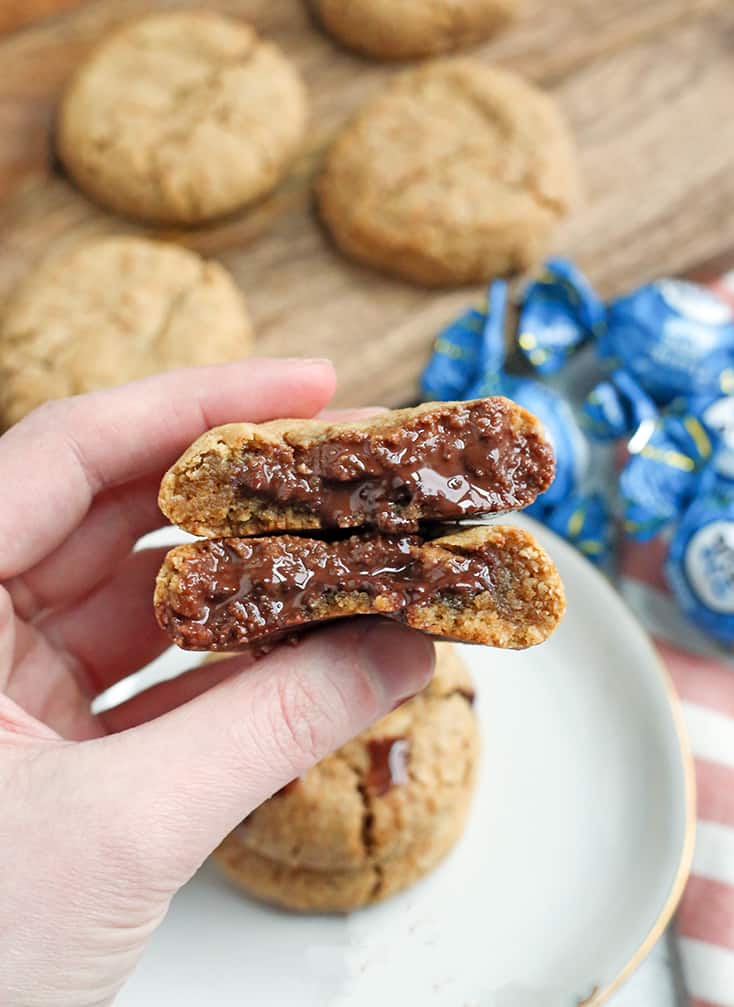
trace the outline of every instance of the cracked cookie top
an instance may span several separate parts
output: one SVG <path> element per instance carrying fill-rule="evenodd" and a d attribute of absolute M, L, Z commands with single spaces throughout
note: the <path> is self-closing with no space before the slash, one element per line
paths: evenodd
<path fill-rule="evenodd" d="M 175 367 L 211 364 L 240 358 L 248 352 L 252 339 L 251 323 L 243 299 L 229 274 L 219 265 L 179 246 L 132 237 L 115 237 L 89 241 L 42 264 L 12 295 L 0 322 L 0 421 L 6 427 L 46 400 L 111 386 Z"/>
<path fill-rule="evenodd" d="M 527 268 L 544 254 L 552 230 L 574 200 L 578 186 L 574 144 L 555 100 L 514 74 L 466 58 L 438 60 L 400 74 L 343 129 L 328 154 L 316 188 L 320 211 L 337 244 L 352 257 L 424 285 L 437 286 L 477 282 Z"/>
<path fill-rule="evenodd" d="M 285 865 L 318 871 L 347 871 L 373 869 L 378 885 L 381 865 L 401 856 L 441 826 L 442 819 L 453 816 L 472 786 L 478 751 L 478 733 L 473 707 L 474 691 L 470 675 L 450 644 L 438 644 L 436 673 L 428 688 L 338 750 L 255 810 L 235 832 L 236 839 L 252 852 Z"/>
<path fill-rule="evenodd" d="M 126 24 L 95 48 L 79 68 L 64 93 L 57 129 L 58 151 L 68 170 L 87 194 L 114 211 L 142 219 L 191 223 L 226 214 L 270 191 L 277 184 L 301 145 L 306 119 L 306 94 L 297 72 L 278 47 L 260 39 L 248 24 L 210 11 L 179 11 L 152 16 Z"/>

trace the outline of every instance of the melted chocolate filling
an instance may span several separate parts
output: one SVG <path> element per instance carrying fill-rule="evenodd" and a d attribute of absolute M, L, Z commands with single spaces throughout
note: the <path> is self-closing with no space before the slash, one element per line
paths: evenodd
<path fill-rule="evenodd" d="M 525 507 L 550 485 L 555 469 L 550 443 L 532 429 L 523 434 L 515 431 L 510 422 L 515 407 L 499 397 L 468 403 L 464 407 L 426 412 L 399 428 L 385 431 L 345 430 L 327 440 L 308 447 L 284 444 L 245 454 L 233 475 L 236 490 L 243 495 L 317 514 L 323 527 L 349 527 L 371 525 L 388 532 L 417 532 L 419 520 L 443 521 Z"/>
<path fill-rule="evenodd" d="M 370 762 L 364 781 L 365 789 L 374 796 L 381 796 L 387 793 L 393 786 L 406 784 L 409 780 L 408 767 L 410 756 L 410 742 L 402 737 L 384 737 L 368 740 L 367 746 Z"/>
<path fill-rule="evenodd" d="M 170 590 L 165 604 L 158 606 L 158 621 L 178 645 L 191 650 L 222 650 L 277 639 L 307 623 L 354 614 L 328 604 L 338 592 L 362 592 L 373 598 L 380 596 L 379 613 L 402 621 L 409 606 L 437 600 L 447 603 L 495 589 L 506 562 L 502 554 L 489 549 L 462 554 L 444 550 L 428 556 L 420 536 L 368 533 L 331 542 L 289 535 L 266 538 L 203 540 L 193 544 L 175 592 Z"/>

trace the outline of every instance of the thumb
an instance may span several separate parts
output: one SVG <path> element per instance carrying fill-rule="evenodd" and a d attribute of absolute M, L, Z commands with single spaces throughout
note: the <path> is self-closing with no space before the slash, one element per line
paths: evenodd
<path fill-rule="evenodd" d="M 92 744 L 108 748 L 107 758 L 97 759 L 96 765 L 118 765 L 124 792 L 124 817 L 131 840 L 155 876 L 156 883 L 175 889 L 185 882 L 223 837 L 266 798 L 427 684 L 434 669 L 433 643 L 426 637 L 395 623 L 369 618 L 310 634 L 294 647 L 284 645 L 243 673 L 234 675 L 197 698 L 144 725 Z"/>

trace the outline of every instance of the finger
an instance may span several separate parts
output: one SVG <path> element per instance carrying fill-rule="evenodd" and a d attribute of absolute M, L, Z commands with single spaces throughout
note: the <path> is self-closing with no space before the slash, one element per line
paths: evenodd
<path fill-rule="evenodd" d="M 13 488 L 0 498 L 0 539 L 4 544 L 0 568 L 0 580 L 6 580 L 30 568 L 63 541 L 85 516 L 95 495 L 104 489 L 161 472 L 201 433 L 212 426 L 236 420 L 260 421 L 284 415 L 311 416 L 324 406 L 333 393 L 335 379 L 332 366 L 327 361 L 251 360 L 211 367 L 174 371 L 110 390 L 49 403 L 29 415 L 0 439 L 0 467 L 7 487 Z"/>
<path fill-rule="evenodd" d="M 197 697 L 230 676 L 252 668 L 256 659 L 250 654 L 242 654 L 195 667 L 170 680 L 162 682 L 138 694 L 129 700 L 99 714 L 99 719 L 109 733 L 123 731 L 155 719 Z"/>
<path fill-rule="evenodd" d="M 10 595 L 6 590 L 0 587 L 0 692 L 4 691 L 7 686 L 13 665 L 13 657 L 15 649 L 15 613 Z"/>
<path fill-rule="evenodd" d="M 54 551 L 25 573 L 6 582 L 18 615 L 25 619 L 34 619 L 40 612 L 81 599 L 103 580 L 109 578 L 143 535 L 162 526 L 164 521 L 156 503 L 160 478 L 155 475 L 103 493 L 97 497 L 80 525 Z"/>
<path fill-rule="evenodd" d="M 365 617 L 341 626 L 313 633 L 294 647 L 282 646 L 245 673 L 232 676 L 199 697 L 138 728 L 94 742 L 89 772 L 102 772 L 107 790 L 118 784 L 128 796 L 120 828 L 127 828 L 131 842 L 145 842 L 145 867 L 162 883 L 174 890 L 187 879 L 222 838 L 266 798 L 391 709 L 399 701 L 425 687 L 433 670 L 434 653 L 430 639 L 395 623 Z M 111 765 L 125 768 L 114 777 L 103 769 Z"/>
<path fill-rule="evenodd" d="M 153 608 L 153 594 L 155 579 L 167 548 L 144 549 L 131 555 L 119 566 L 118 572 L 78 604 L 49 613 L 37 621 L 36 627 L 55 648 L 72 658 L 74 671 L 89 696 L 94 696 L 151 661 L 171 645 L 170 640 L 157 625 Z"/>
<path fill-rule="evenodd" d="M 41 611 L 78 600 L 111 574 L 119 563 L 131 550 L 140 537 L 165 524 L 156 502 L 160 478 L 156 475 L 107 491 L 96 498 L 84 520 L 56 550 L 26 573 L 6 583 L 18 613 L 23 618 L 33 618 Z M 377 406 L 351 410 L 324 410 L 318 416 L 333 422 L 346 422 L 362 419 L 386 411 Z"/>

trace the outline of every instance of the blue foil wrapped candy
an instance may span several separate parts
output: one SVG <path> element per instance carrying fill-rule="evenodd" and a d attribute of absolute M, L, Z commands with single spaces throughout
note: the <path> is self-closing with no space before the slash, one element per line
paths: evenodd
<path fill-rule="evenodd" d="M 677 601 L 685 613 L 700 629 L 729 646 L 734 645 L 734 495 L 730 487 L 719 484 L 698 496 L 688 508 L 673 537 L 666 564 L 666 576 Z"/>
<path fill-rule="evenodd" d="M 715 481 L 720 487 L 728 483 L 734 493 L 734 395 L 708 395 L 679 400 L 663 411 L 651 428 L 642 425 L 629 443 L 630 458 L 621 473 L 620 486 L 625 505 L 625 529 L 632 537 L 643 540 L 648 539 L 679 518 L 693 499 Z"/>
<path fill-rule="evenodd" d="M 662 405 L 678 397 L 734 391 L 734 316 L 730 307 L 718 296 L 706 288 L 684 281 L 664 279 L 646 285 L 612 302 L 608 309 L 606 327 L 597 345 L 600 356 L 611 358 Z"/>
<path fill-rule="evenodd" d="M 627 374 L 661 406 L 680 396 L 734 393 L 734 313 L 729 305 L 709 289 L 686 281 L 663 279 L 644 285 L 604 306 L 581 272 L 566 259 L 548 259 L 541 277 L 528 286 L 521 309 L 517 346 L 539 374 L 557 372 L 573 352 L 591 340 L 599 356 Z"/>
<path fill-rule="evenodd" d="M 583 405 L 583 417 L 585 421 L 585 431 L 592 439 L 602 441 L 611 441 L 633 434 L 644 424 L 657 420 L 659 409 L 653 400 L 625 370 L 617 370 L 590 392 Z"/>
<path fill-rule="evenodd" d="M 464 391 L 476 373 L 478 366 L 481 333 L 487 321 L 487 312 L 473 307 L 446 327 L 435 340 L 432 355 L 421 376 L 421 388 L 425 399 L 433 401 L 450 401 L 461 399 Z"/>
<path fill-rule="evenodd" d="M 601 562 L 611 550 L 614 531 L 612 518 L 605 498 L 599 492 L 585 495 L 572 494 L 547 514 L 546 522 L 549 527 L 572 544 L 593 562 Z"/>
<path fill-rule="evenodd" d="M 518 333 L 518 347 L 533 367 L 541 374 L 556 373 L 574 352 L 588 340 L 601 336 L 605 327 L 606 313 L 605 306 L 579 269 L 570 261 L 560 258 L 551 258 L 544 264 L 542 274 L 526 288 L 520 311 Z"/>
<path fill-rule="evenodd" d="M 714 445 L 714 453 L 712 468 L 719 483 L 730 482 L 734 487 L 734 395 L 714 395 L 712 396 L 696 396 L 690 402 L 690 409 L 693 414 L 699 417 Z"/>

